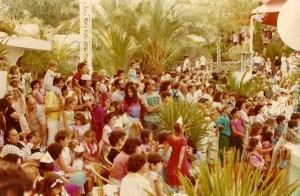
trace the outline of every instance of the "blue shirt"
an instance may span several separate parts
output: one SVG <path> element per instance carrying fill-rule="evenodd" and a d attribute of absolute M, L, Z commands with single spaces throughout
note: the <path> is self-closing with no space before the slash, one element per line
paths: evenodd
<path fill-rule="evenodd" d="M 231 136 L 231 129 L 229 123 L 229 117 L 228 117 L 224 115 L 220 115 L 217 120 L 216 123 L 217 127 L 218 126 L 222 125 L 221 126 L 225 127 L 225 131 L 224 132 L 220 132 L 228 136 Z"/>

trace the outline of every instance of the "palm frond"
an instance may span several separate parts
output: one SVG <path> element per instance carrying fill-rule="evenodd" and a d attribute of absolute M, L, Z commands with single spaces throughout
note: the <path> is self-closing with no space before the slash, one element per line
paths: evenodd
<path fill-rule="evenodd" d="M 207 115 L 206 111 L 203 105 L 199 103 L 188 102 L 183 100 L 179 100 L 178 102 L 171 101 L 170 103 L 164 104 L 160 112 L 160 119 L 158 123 L 162 130 L 166 130 L 172 132 L 173 130 L 173 126 L 179 117 L 182 116 L 183 120 L 183 127 L 185 131 L 186 136 L 193 141 L 195 145 L 199 147 L 201 139 L 203 138 L 205 133 L 210 130 L 207 122 L 205 119 Z"/>
<path fill-rule="evenodd" d="M 186 191 L 189 196 L 207 195 L 222 196 L 230 195 L 245 196 L 267 196 L 272 195 L 277 196 L 284 195 L 291 195 L 296 189 L 300 187 L 300 178 L 299 178 L 291 184 L 287 186 L 288 177 L 287 170 L 283 170 L 276 176 L 271 172 L 263 173 L 262 171 L 255 169 L 250 165 L 239 159 L 235 150 L 232 150 L 223 163 L 219 160 L 213 166 L 202 163 L 198 164 L 197 167 L 199 172 L 194 176 L 195 180 L 195 184 L 192 184 L 190 180 L 180 174 L 179 178 Z"/>

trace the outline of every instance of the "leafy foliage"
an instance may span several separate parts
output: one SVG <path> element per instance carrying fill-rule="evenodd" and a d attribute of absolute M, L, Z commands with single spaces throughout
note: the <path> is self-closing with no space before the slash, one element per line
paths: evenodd
<path fill-rule="evenodd" d="M 1 40 L 0 43 L 0 70 L 3 70 L 8 71 L 10 63 L 10 61 L 6 55 L 8 54 L 7 48 L 6 46 L 6 42 L 3 40 Z"/>
<path fill-rule="evenodd" d="M 69 2 L 74 1 L 72 0 L 50 0 L 52 1 L 46 0 L 29 0 L 31 1 L 25 0 L 6 0 L 1 2 L 8 7 L 7 13 L 12 13 L 16 19 L 22 19 L 24 16 L 24 14 L 27 10 L 27 12 L 31 13 L 32 17 L 36 17 L 43 20 L 45 25 L 50 25 L 54 27 L 59 26 L 60 22 L 61 21 L 69 19 L 69 17 L 60 13 L 63 7 L 67 7 Z"/>
<path fill-rule="evenodd" d="M 18 62 L 18 66 L 20 67 L 23 72 L 27 72 L 31 71 L 32 74 L 34 78 L 39 78 L 43 77 L 48 68 L 47 65 L 50 60 L 56 60 L 58 63 L 58 69 L 64 78 L 65 77 L 72 75 L 73 72 L 76 71 L 76 64 L 73 62 L 77 62 L 78 56 L 78 49 L 74 49 L 68 44 L 63 44 L 65 43 L 60 44 L 57 42 L 52 42 L 52 48 L 51 52 L 37 51 L 29 51 L 25 52 L 25 53 Z"/>
<path fill-rule="evenodd" d="M 249 71 L 249 69 L 243 73 L 243 74 L 240 80 L 240 81 L 235 77 L 233 73 L 229 73 L 226 77 L 227 84 L 220 84 L 220 88 L 221 87 L 223 91 L 236 93 L 237 96 L 247 97 L 252 96 L 258 93 L 263 90 L 264 90 L 265 86 L 268 85 L 263 77 L 264 76 L 254 76 L 247 80 L 246 81 L 246 77 Z"/>
<path fill-rule="evenodd" d="M 203 31 L 197 24 L 197 12 L 190 12 L 188 11 L 191 6 L 187 1 L 176 1 L 172 2 L 160 0 L 148 1 L 142 1 L 138 2 L 134 5 L 121 2 L 118 4 L 114 1 L 105 1 L 101 2 L 102 11 L 96 12 L 96 16 L 94 20 L 94 34 L 99 45 L 95 47 L 95 53 L 96 59 L 101 65 L 106 64 L 107 67 L 123 67 L 128 65 L 129 61 L 135 58 L 142 60 L 141 67 L 144 72 L 155 74 L 161 73 L 171 60 L 182 59 L 183 54 L 195 50 L 199 49 L 199 45 L 188 36 L 191 35 L 202 35 Z"/>
<path fill-rule="evenodd" d="M 173 131 L 173 126 L 179 117 L 182 116 L 183 120 L 183 127 L 185 131 L 186 136 L 189 137 L 199 148 L 199 143 L 202 138 L 207 131 L 210 131 L 208 124 L 205 118 L 207 114 L 206 110 L 202 104 L 194 102 L 188 102 L 180 99 L 177 103 L 173 101 L 169 103 L 164 104 L 160 112 L 160 119 L 158 123 L 162 130 Z"/>
<path fill-rule="evenodd" d="M 287 170 L 283 170 L 276 176 L 271 172 L 267 172 L 265 176 L 260 170 L 255 169 L 250 165 L 239 159 L 236 155 L 235 151 L 231 151 L 222 165 L 221 161 L 217 161 L 214 166 L 208 166 L 205 162 L 198 165 L 199 172 L 195 176 L 195 182 L 194 186 L 185 176 L 180 175 L 180 180 L 189 196 L 207 195 L 222 196 L 230 195 L 245 196 L 251 195 L 252 196 L 267 196 L 271 195 L 278 196 L 287 196 L 292 194 L 296 189 L 300 187 L 300 177 L 290 185 L 287 185 L 288 177 Z"/>

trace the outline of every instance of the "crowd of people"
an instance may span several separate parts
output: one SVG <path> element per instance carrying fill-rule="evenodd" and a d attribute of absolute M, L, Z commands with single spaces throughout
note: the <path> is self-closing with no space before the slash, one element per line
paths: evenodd
<path fill-rule="evenodd" d="M 269 169 L 286 168 L 289 164 L 290 150 L 300 142 L 300 125 L 299 80 L 286 82 L 283 87 L 278 84 L 281 80 L 289 75 L 288 69 L 274 72 L 268 70 L 268 59 L 265 63 L 254 61 L 254 65 L 259 70 L 255 73 L 264 76 L 266 81 L 272 81 L 272 86 L 266 86 L 265 90 L 251 97 L 242 97 L 232 92 L 223 92 L 216 81 L 225 82 L 222 73 L 213 73 L 211 78 L 206 73 L 205 64 L 198 67 L 193 67 L 187 56 L 183 69 L 178 67 L 159 76 L 142 73 L 137 60 L 130 62 L 128 73 L 121 69 L 112 77 L 107 76 L 106 70 L 90 72 L 86 63 L 78 63 L 77 72 L 64 80 L 57 69 L 58 63 L 52 59 L 48 64 L 48 69 L 43 80 L 34 79 L 30 84 L 31 92 L 27 94 L 21 78 L 18 66 L 12 66 L 8 75 L 9 84 L 6 95 L 0 101 L 0 144 L 2 161 L 0 163 L 0 195 L 25 191 L 38 195 L 69 195 L 90 194 L 95 183 L 95 176 L 91 169 L 93 163 L 98 163 L 109 171 L 102 174 L 107 180 L 120 189 L 120 196 L 136 195 L 141 196 L 150 193 L 160 196 L 165 194 L 166 187 L 175 193 L 184 191 L 178 177 L 179 171 L 185 176 L 193 176 L 195 162 L 202 162 L 210 159 L 217 160 L 220 154 L 222 160 L 222 151 L 233 147 L 239 149 L 240 155 L 255 168 L 262 170 Z M 207 116 L 205 120 L 212 130 L 203 138 L 201 149 L 185 136 L 182 116 L 174 123 L 173 130 L 161 130 L 159 123 L 160 111 L 163 105 L 173 101 L 182 101 L 199 102 L 207 107 Z M 17 164 L 35 163 L 39 166 L 37 174 L 27 178 Z M 210 154 L 208 145 L 212 142 L 215 138 L 218 153 L 214 157 Z M 4 181 L 4 175 L 11 175 L 18 180 Z M 84 179 L 82 183 L 77 183 L 76 178 Z M 296 61 L 299 54 L 293 53 Z M 168 186 L 162 186 L 164 180 Z M 284 62 L 281 57 L 281 68 Z M 18 182 L 22 179 L 21 187 Z"/>

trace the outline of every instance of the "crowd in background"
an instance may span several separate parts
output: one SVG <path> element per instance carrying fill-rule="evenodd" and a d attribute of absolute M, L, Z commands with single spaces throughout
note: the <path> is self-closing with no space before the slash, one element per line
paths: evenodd
<path fill-rule="evenodd" d="M 274 64 L 256 54 L 253 60 L 255 68 L 253 74 L 265 76 L 265 81 L 271 82 L 270 86 L 266 85 L 265 90 L 251 97 L 242 97 L 232 92 L 223 92 L 216 81 L 226 83 L 223 73 L 208 74 L 204 56 L 195 68 L 187 55 L 183 64 L 168 72 L 158 75 L 153 75 L 141 72 L 139 61 L 131 61 L 129 71 L 119 69 L 114 76 L 109 77 L 105 70 L 90 72 L 86 63 L 78 63 L 77 72 L 65 79 L 58 73 L 56 61 L 52 60 L 48 63 L 48 70 L 42 80 L 33 80 L 30 85 L 31 90 L 28 94 L 21 80 L 21 74 L 17 66 L 12 66 L 8 75 L 9 84 L 6 95 L 0 101 L 0 138 L 1 156 L 5 161 L 1 161 L 0 182 L 9 183 L 1 176 L 6 172 L 13 170 L 11 179 L 22 179 L 21 187 L 18 180 L 10 182 L 15 189 L 8 188 L 4 191 L 30 191 L 40 195 L 68 195 L 89 194 L 95 185 L 95 177 L 91 169 L 93 162 L 108 168 L 108 172 L 103 174 L 111 183 L 120 188 L 120 196 L 137 195 L 147 195 L 147 191 L 156 195 L 165 195 L 161 181 L 165 182 L 174 193 L 184 191 L 177 175 L 179 171 L 185 176 L 193 178 L 196 163 L 206 161 L 212 163 L 218 159 L 224 149 L 239 148 L 240 156 L 255 168 L 262 170 L 288 167 L 291 148 L 300 143 L 300 127 L 299 80 L 286 82 L 284 86 L 280 86 L 280 82 L 296 70 L 299 54 L 293 53 L 288 56 L 284 53 L 279 61 L 277 57 Z M 180 118 L 174 123 L 173 130 L 161 130 L 159 125 L 160 111 L 163 105 L 173 101 L 177 102 L 183 100 L 189 102 L 198 102 L 206 106 L 207 110 L 206 122 L 211 128 L 202 141 L 203 145 L 199 148 L 185 136 L 182 119 Z M 17 164 L 34 163 L 38 164 L 39 173 L 26 180 L 18 167 L 7 163 L 6 160 Z M 83 173 L 85 179 L 81 186 L 73 180 Z M 209 151 L 213 146 L 220 153 L 214 154 Z"/>

